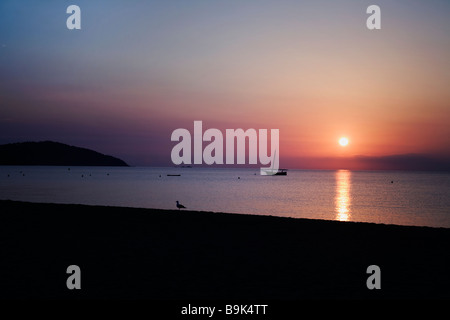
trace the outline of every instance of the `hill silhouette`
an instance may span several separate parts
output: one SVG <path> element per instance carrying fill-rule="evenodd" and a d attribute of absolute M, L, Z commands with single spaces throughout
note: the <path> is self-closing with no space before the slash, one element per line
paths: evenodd
<path fill-rule="evenodd" d="M 61 165 L 68 166 L 129 166 L 123 160 L 88 149 L 68 145 L 61 143 L 48 141 L 42 142 L 28 142 L 0 145 L 0 165 L 52 165 L 57 166 Z"/>

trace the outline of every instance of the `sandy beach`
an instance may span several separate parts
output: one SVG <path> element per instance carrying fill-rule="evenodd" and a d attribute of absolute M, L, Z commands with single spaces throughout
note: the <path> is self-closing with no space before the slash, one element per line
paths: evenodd
<path fill-rule="evenodd" d="M 0 238 L 2 258 L 0 296 L 4 298 L 52 298 L 195 299 L 278 299 L 285 300 L 331 298 L 450 298 L 450 229 L 372 224 L 205 212 L 33 203 L 0 201 Z M 68 265 L 77 265 L 81 268 L 82 290 L 68 290 L 66 285 Z M 381 269 L 381 290 L 369 290 L 365 284 L 369 275 L 365 272 L 369 265 L 378 265 Z"/>

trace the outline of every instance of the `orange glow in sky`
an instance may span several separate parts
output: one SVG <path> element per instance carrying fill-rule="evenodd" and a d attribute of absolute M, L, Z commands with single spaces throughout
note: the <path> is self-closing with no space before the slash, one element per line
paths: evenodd
<path fill-rule="evenodd" d="M 185 4 L 169 5 L 166 1 L 143 2 L 128 6 L 125 2 L 108 4 L 108 12 L 104 12 L 102 4 L 93 3 L 85 10 L 97 18 L 83 20 L 83 30 L 71 34 L 59 29 L 60 20 L 49 14 L 43 30 L 34 27 L 42 25 L 32 20 L 56 9 L 49 5 L 36 6 L 32 14 L 13 20 L 1 15 L 5 12 L 28 12 L 27 5 L 10 1 L 0 15 L 0 21 L 6 21 L 11 32 L 2 39 L 0 80 L 3 84 L 1 94 L 0 143 L 36 140 L 53 140 L 86 147 L 118 156 L 134 165 L 170 165 L 170 133 L 177 128 L 190 128 L 194 120 L 201 120 L 207 128 L 280 129 L 280 165 L 295 168 L 340 168 L 342 159 L 358 157 L 384 157 L 392 155 L 423 154 L 450 158 L 450 41 L 449 3 L 443 1 L 421 2 L 414 5 L 383 0 L 376 2 L 382 9 L 382 30 L 368 30 L 366 26 L 366 5 L 352 1 L 252 1 L 208 2 L 192 0 Z M 335 141 L 346 136 L 350 142 L 345 148 Z M 111 23 L 115 24 L 114 34 L 110 28 Z"/>

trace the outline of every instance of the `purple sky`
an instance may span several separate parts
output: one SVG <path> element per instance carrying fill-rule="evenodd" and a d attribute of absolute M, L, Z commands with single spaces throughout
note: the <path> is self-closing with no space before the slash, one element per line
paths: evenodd
<path fill-rule="evenodd" d="M 192 129 L 194 120 L 202 120 L 206 128 L 280 129 L 280 160 L 282 166 L 294 168 L 351 168 L 356 169 L 403 168 L 436 167 L 435 162 L 444 163 L 450 158 L 450 66 L 449 62 L 450 42 L 450 3 L 446 1 L 375 1 L 382 8 L 382 30 L 370 31 L 366 28 L 366 9 L 374 1 L 270 1 L 266 0 L 214 1 L 76 1 L 82 12 L 82 30 L 67 30 L 65 11 L 72 1 L 8 1 L 0 2 L 0 143 L 51 140 L 92 149 L 119 157 L 133 165 L 170 165 L 171 133 L 178 128 Z M 351 142 L 344 149 L 337 142 L 344 135 Z"/>

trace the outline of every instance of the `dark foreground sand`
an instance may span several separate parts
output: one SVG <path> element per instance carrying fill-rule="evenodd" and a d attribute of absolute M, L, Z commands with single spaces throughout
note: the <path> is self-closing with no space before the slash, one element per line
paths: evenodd
<path fill-rule="evenodd" d="M 0 279 L 0 298 L 139 298 L 162 299 L 275 299 L 331 298 L 450 298 L 450 229 L 443 229 L 326 221 L 187 211 L 174 211 L 71 205 L 39 204 L 5 201 L 0 201 L 0 242 L 1 256 Z M 73 264 L 81 266 L 81 290 L 68 290 L 66 286 L 66 268 Z M 368 290 L 366 286 L 366 268 L 373 264 L 381 267 L 381 290 Z"/>

